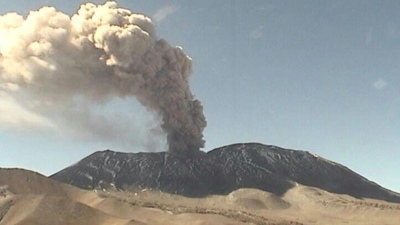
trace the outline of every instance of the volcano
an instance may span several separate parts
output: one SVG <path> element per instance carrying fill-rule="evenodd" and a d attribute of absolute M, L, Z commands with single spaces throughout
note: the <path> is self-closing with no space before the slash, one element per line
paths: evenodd
<path fill-rule="evenodd" d="M 114 188 L 118 190 L 127 190 L 150 189 L 192 197 L 200 197 L 218 194 L 226 194 L 241 188 L 254 188 L 273 193 L 280 196 L 299 184 L 322 189 L 332 193 L 349 195 L 358 198 L 368 198 L 400 203 L 400 194 L 394 192 L 384 188 L 356 173 L 344 166 L 321 157 L 307 151 L 303 151 L 286 149 L 275 146 L 256 143 L 241 143 L 221 147 L 205 153 L 190 157 L 184 157 L 166 152 L 148 153 L 124 153 L 107 150 L 95 152 L 77 163 L 50 176 L 53 179 L 85 189 L 97 189 Z"/>

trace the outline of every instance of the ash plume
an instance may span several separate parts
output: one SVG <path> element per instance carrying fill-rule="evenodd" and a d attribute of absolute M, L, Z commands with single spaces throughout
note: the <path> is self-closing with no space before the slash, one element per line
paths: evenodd
<path fill-rule="evenodd" d="M 197 152 L 204 144 L 202 132 L 206 125 L 201 103 L 195 99 L 189 88 L 188 79 L 192 71 L 191 60 L 179 47 L 172 47 L 165 40 L 156 38 L 154 25 L 150 18 L 118 7 L 115 2 L 106 2 L 103 6 L 90 3 L 81 5 L 77 13 L 71 16 L 62 13 L 51 7 L 44 7 L 36 11 L 31 11 L 26 18 L 15 13 L 11 13 L 0 16 L 0 94 L 7 97 L 15 108 L 24 110 L 25 114 L 34 116 L 39 123 L 45 121 L 49 127 L 62 121 L 63 126 L 68 127 L 78 123 L 94 133 L 99 132 L 99 128 L 113 130 L 125 123 L 99 125 L 99 118 L 90 106 L 103 104 L 117 98 L 123 99 L 133 97 L 160 118 L 160 126 L 167 136 L 168 148 L 171 153 L 182 153 Z"/>

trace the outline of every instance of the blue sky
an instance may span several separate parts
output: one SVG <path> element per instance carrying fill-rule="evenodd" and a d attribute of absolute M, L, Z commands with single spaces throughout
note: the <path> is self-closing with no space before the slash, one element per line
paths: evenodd
<path fill-rule="evenodd" d="M 117 1 L 120 6 L 152 17 L 156 25 L 158 36 L 167 40 L 170 44 L 182 46 L 184 50 L 193 60 L 193 72 L 190 82 L 192 91 L 202 103 L 208 124 L 204 133 L 206 141 L 205 151 L 228 144 L 243 142 L 258 142 L 294 149 L 307 150 L 344 165 L 366 177 L 388 188 L 400 192 L 400 181 L 397 174 L 400 155 L 400 80 L 399 76 L 400 68 L 400 2 L 396 1 L 297 1 L 234 1 L 230 0 L 218 1 L 174 1 L 123 0 Z M 97 150 L 110 149 L 136 152 L 135 148 L 94 140 L 78 140 L 49 132 L 18 131 L 2 129 L 0 124 L 0 167 L 23 167 L 49 175 L 71 164 Z M 58 10 L 71 15 L 83 1 L 64 1 L 54 0 L 40 1 L 16 0 L 0 2 L 0 14 L 15 11 L 24 15 L 30 10 L 46 5 L 55 6 Z M 121 110 L 131 111 L 129 102 L 121 102 Z M 147 112 L 135 104 L 136 113 L 143 114 Z M 104 1 L 92 1 L 99 4 Z"/>

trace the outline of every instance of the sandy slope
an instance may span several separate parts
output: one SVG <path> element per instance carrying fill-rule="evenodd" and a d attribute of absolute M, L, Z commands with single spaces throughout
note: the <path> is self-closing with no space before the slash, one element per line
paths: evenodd
<path fill-rule="evenodd" d="M 100 191 L 84 191 L 68 185 L 59 183 L 34 172 L 16 169 L 0 169 L 0 225 L 48 225 L 92 225 L 122 225 L 145 224 L 153 225 L 166 224 L 228 225 L 255 224 L 281 225 L 290 224 L 309 224 L 328 225 L 339 224 L 372 225 L 377 224 L 396 225 L 400 224 L 400 204 L 395 204 L 374 200 L 360 200 L 349 196 L 333 194 L 319 189 L 299 185 L 280 196 L 254 189 L 239 189 L 225 196 L 209 196 L 205 198 L 190 198 L 143 189 L 130 192 Z"/>
<path fill-rule="evenodd" d="M 400 204 L 387 203 L 387 202 L 369 199 L 358 199 L 345 195 L 332 194 L 328 192 L 315 188 L 299 186 L 288 191 L 283 198 L 285 200 L 290 201 L 292 212 L 280 214 L 282 217 L 286 217 L 289 213 L 293 216 L 300 214 L 302 215 L 302 220 L 310 224 L 346 224 L 346 223 L 363 225 L 400 224 Z"/>
<path fill-rule="evenodd" d="M 59 183 L 34 172 L 17 169 L 0 169 L 0 225 L 53 225 L 57 224 L 68 225 L 107 225 L 111 224 L 116 225 L 129 225 L 144 224 L 139 222 L 115 217 L 82 203 L 81 200 L 100 199 L 96 194 L 89 192 L 80 190 L 71 186 Z"/>
<path fill-rule="evenodd" d="M 151 222 L 158 222 L 173 221 L 180 221 L 172 224 L 186 224 L 181 220 L 192 221 L 198 220 L 205 222 L 212 218 L 205 218 L 203 214 L 222 216 L 238 222 L 228 224 L 240 224 L 244 223 L 261 224 L 305 224 L 332 225 L 336 224 L 375 225 L 396 225 L 400 224 L 400 204 L 387 203 L 387 202 L 368 199 L 358 199 L 345 195 L 332 194 L 320 189 L 298 185 L 290 190 L 284 195 L 280 197 L 273 194 L 254 189 L 240 189 L 233 192 L 226 196 L 210 196 L 206 198 L 196 199 L 182 197 L 169 194 L 146 190 L 139 190 L 135 193 L 107 192 L 101 194 L 108 196 L 108 202 L 110 199 L 119 199 L 120 201 L 130 203 L 132 208 L 135 206 L 141 209 L 132 209 L 130 213 L 124 214 L 123 210 L 112 211 L 109 204 L 100 204 L 95 207 L 108 212 L 116 216 L 127 216 L 132 215 L 138 218 L 142 215 L 150 214 L 157 215 L 157 218 L 167 218 L 167 220 L 155 220 Z M 120 205 L 116 208 L 126 209 L 124 206 Z M 151 211 L 143 206 L 155 208 Z M 169 216 L 164 215 L 167 213 L 174 214 Z M 213 223 L 197 223 L 200 224 L 215 224 Z M 180 216 L 172 216 L 177 214 Z"/>

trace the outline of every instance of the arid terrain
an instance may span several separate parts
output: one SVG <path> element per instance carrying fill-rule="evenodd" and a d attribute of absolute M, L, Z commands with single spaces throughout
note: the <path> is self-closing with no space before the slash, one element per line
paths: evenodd
<path fill-rule="evenodd" d="M 320 189 L 298 185 L 291 189 L 281 196 L 277 196 L 273 194 L 255 189 L 241 189 L 234 191 L 227 195 L 218 195 L 201 198 L 189 198 L 147 189 L 142 189 L 126 191 L 104 190 L 88 191 L 55 181 L 37 173 L 20 169 L 0 169 L 0 225 L 11 225 L 52 225 L 56 224 L 71 225 L 95 225 L 166 224 L 231 224 L 309 224 L 328 225 L 332 224 L 379 225 L 398 225 L 400 220 L 400 204 L 389 203 L 382 201 L 367 199 L 358 199 L 345 195 L 332 194 Z"/>

